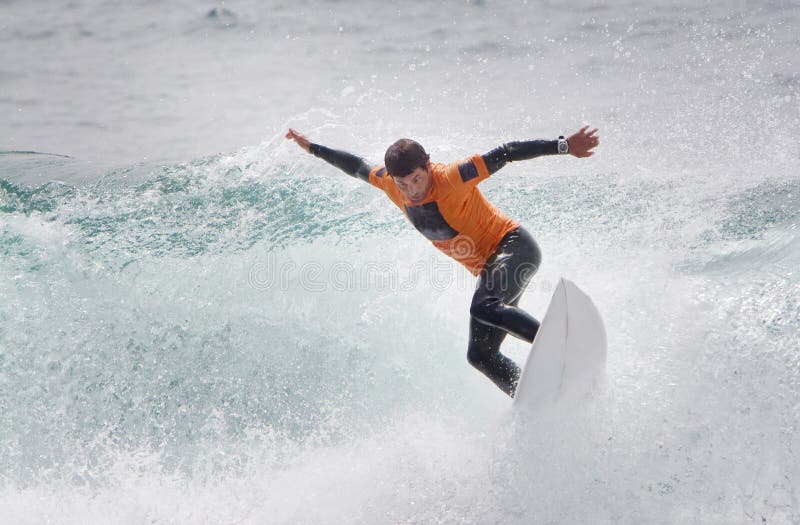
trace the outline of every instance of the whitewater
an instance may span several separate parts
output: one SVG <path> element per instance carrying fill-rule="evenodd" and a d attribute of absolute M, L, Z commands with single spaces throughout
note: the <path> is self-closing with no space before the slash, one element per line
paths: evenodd
<path fill-rule="evenodd" d="M 800 48 L 800 5 L 796 2 L 699 2 L 398 1 L 200 2 L 184 0 L 32 2 L 0 1 L 0 523 L 277 523 L 366 523 L 519 524 L 542 523 L 800 523 Z M 545 157 L 509 165 L 480 185 L 485 196 L 532 232 L 543 250 L 543 264 L 519 304 L 541 319 L 561 275 L 591 294 L 607 325 L 608 357 L 604 380 L 592 398 L 522 421 L 513 416 L 510 400 L 465 361 L 473 277 L 431 246 L 380 191 L 335 169 L 282 138 L 290 125 L 322 144 L 380 162 L 386 147 L 399 137 L 416 138 L 438 162 L 452 162 L 510 141 L 571 134 L 586 123 L 600 128 L 601 144 L 593 158 Z M 509 336 L 503 350 L 522 363 L 529 346 Z"/>

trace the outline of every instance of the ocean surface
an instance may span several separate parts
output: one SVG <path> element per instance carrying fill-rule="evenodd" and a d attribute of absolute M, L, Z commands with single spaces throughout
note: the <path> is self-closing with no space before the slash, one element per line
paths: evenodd
<path fill-rule="evenodd" d="M 0 0 L 0 523 L 7 524 L 298 524 L 800 523 L 800 4 L 796 1 L 413 1 L 29 1 Z M 433 249 L 382 193 L 312 157 L 282 137 L 290 125 L 318 142 L 380 161 L 387 146 L 400 137 L 417 138 L 438 162 L 454 161 L 508 141 L 571 134 L 586 122 L 600 128 L 601 145 L 593 158 L 547 157 L 509 165 L 481 185 L 485 196 L 532 231 L 543 249 L 543 264 L 520 304 L 541 318 L 560 275 L 570 278 L 591 295 L 606 321 L 609 349 L 605 381 L 591 400 L 524 421 L 514 417 L 509 400 L 466 362 L 468 311 L 475 278 Z M 503 349 L 519 362 L 529 345 L 509 337 Z"/>

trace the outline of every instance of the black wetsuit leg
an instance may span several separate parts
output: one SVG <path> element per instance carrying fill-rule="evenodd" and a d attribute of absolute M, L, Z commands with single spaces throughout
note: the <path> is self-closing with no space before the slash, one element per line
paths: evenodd
<path fill-rule="evenodd" d="M 504 392 L 513 397 L 521 370 L 513 361 L 500 353 L 500 346 L 507 333 L 531 343 L 539 327 L 539 321 L 517 306 L 522 293 L 541 264 L 541 253 L 537 243 L 526 229 L 519 227 L 504 236 L 497 248 L 480 273 L 470 309 L 470 338 L 467 356 L 470 363 L 488 377 Z"/>

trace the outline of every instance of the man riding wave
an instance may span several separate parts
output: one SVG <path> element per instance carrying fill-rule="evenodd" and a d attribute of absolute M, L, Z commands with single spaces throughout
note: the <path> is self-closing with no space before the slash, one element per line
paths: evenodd
<path fill-rule="evenodd" d="M 539 321 L 517 306 L 522 293 L 541 264 L 541 253 L 537 243 L 526 229 L 492 205 L 476 186 L 509 162 L 530 159 L 545 155 L 568 154 L 581 158 L 591 156 L 599 143 L 598 130 L 584 126 L 574 134 L 554 140 L 531 140 L 506 143 L 482 155 L 474 155 L 455 163 L 445 164 L 432 162 L 421 144 L 409 139 L 399 139 L 387 149 L 383 165 L 371 165 L 356 155 L 310 142 L 308 138 L 293 129 L 287 131 L 286 138 L 295 141 L 300 147 L 351 175 L 381 189 L 406 216 L 414 226 L 440 250 L 466 267 L 478 279 L 470 308 L 470 332 L 467 360 L 513 398 L 521 369 L 499 349 L 507 333 L 531 343 L 539 329 Z"/>

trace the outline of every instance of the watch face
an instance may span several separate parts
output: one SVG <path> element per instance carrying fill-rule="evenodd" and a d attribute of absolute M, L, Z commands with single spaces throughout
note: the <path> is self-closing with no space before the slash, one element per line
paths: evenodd
<path fill-rule="evenodd" d="M 560 140 L 558 144 L 558 151 L 563 154 L 568 152 L 568 144 L 565 140 Z"/>

